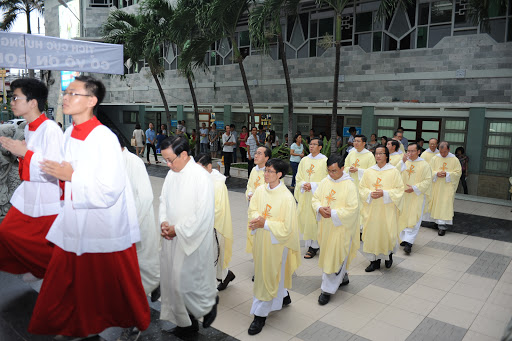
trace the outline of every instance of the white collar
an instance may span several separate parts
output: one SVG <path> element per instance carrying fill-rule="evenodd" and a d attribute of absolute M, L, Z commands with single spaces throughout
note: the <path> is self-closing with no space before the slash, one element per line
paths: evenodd
<path fill-rule="evenodd" d="M 414 162 L 423 161 L 425 160 L 420 157 L 419 156 L 416 160 L 412 160 L 408 159 L 407 161 Z"/>
<path fill-rule="evenodd" d="M 279 184 L 275 187 L 272 189 L 271 189 L 269 184 L 268 183 L 266 184 L 267 186 L 266 185 L 267 190 L 272 191 L 277 190 L 275 189 L 279 188 L 282 184 L 284 182 L 280 181 L 279 180 Z"/>
<path fill-rule="evenodd" d="M 311 153 L 307 156 L 307 157 L 314 160 L 317 160 L 322 159 L 327 157 L 324 154 L 320 153 L 316 156 L 314 158 Z"/>
<path fill-rule="evenodd" d="M 264 166 L 261 168 L 260 169 L 258 165 L 255 165 L 254 168 L 256 171 L 264 171 L 265 170 L 265 166 Z"/>
<path fill-rule="evenodd" d="M 390 154 L 390 156 L 397 155 L 401 154 L 399 153 L 401 152 L 394 152 Z"/>
<path fill-rule="evenodd" d="M 442 157 L 441 154 L 436 154 L 436 156 L 438 156 L 442 158 L 446 158 L 455 157 L 455 155 L 449 152 L 447 156 L 446 157 Z"/>
<path fill-rule="evenodd" d="M 432 153 L 436 154 L 440 152 L 439 151 L 436 147 L 436 150 L 433 152 L 432 152 L 430 148 L 429 148 L 424 151 L 426 152 Z"/>
<path fill-rule="evenodd" d="M 370 168 L 373 169 L 377 171 L 383 171 L 388 170 L 394 168 L 395 168 L 395 167 L 388 163 L 383 167 L 381 168 L 377 165 L 379 164 L 375 164 L 375 165 Z"/>
<path fill-rule="evenodd" d="M 354 181 L 351 176 L 347 173 L 343 172 L 343 176 L 336 180 L 332 179 L 332 178 L 329 174 L 327 177 L 329 180 L 335 183 L 338 183 L 342 181 L 349 180 Z"/>
<path fill-rule="evenodd" d="M 360 152 L 359 153 L 355 147 L 353 147 L 350 151 L 350 153 L 355 152 L 360 154 L 364 154 L 369 152 L 369 150 L 365 148 L 362 148 L 364 149 Z"/>

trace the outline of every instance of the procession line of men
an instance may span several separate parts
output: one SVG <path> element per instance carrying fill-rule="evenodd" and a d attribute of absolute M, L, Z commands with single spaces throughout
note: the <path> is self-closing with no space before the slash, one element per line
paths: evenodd
<path fill-rule="evenodd" d="M 48 94 L 45 86 L 37 80 L 21 80 L 13 82 L 13 111 L 26 119 L 25 142 L 0 137 L 1 146 L 19 158 L 20 177 L 23 181 L 12 199 L 13 206 L 0 227 L 0 270 L 18 274 L 29 273 L 44 280 L 29 327 L 30 332 L 36 334 L 56 334 L 58 340 L 75 340 L 97 334 L 112 325 L 125 328 L 119 340 L 135 341 L 150 323 L 147 295 L 157 298 L 159 287 L 161 294 L 161 319 L 173 321 L 178 325 L 172 332 L 181 337 L 193 335 L 199 331 L 198 319 L 203 318 L 203 328 L 209 327 L 216 317 L 219 300 L 217 292 L 225 289 L 236 275 L 228 269 L 232 253 L 233 234 L 229 201 L 224 176 L 212 168 L 212 159 L 204 153 L 192 159 L 188 140 L 180 136 L 171 137 L 161 142 L 162 156 L 170 169 L 163 184 L 158 215 L 159 229 L 154 226 L 153 195 L 148 175 L 141 160 L 126 150 L 123 142 L 97 120 L 94 113 L 106 93 L 103 83 L 91 77 L 79 76 L 64 91 L 63 112 L 72 117 L 74 124 L 64 133 L 41 113 Z M 442 142 L 429 164 L 419 157 L 419 145 L 411 144 L 396 165 L 390 164 L 390 150 L 383 146 L 377 146 L 375 156 L 365 148 L 366 136 L 355 135 L 351 152 L 344 159 L 341 155 L 323 156 L 322 141 L 314 137 L 310 142 L 310 154 L 300 161 L 294 196 L 281 181 L 289 169 L 287 162 L 271 158 L 269 147 L 257 147 L 246 193 L 248 201 L 247 249 L 254 259 L 254 295 L 251 309 L 254 319 L 247 332 L 252 335 L 260 333 L 268 315 L 291 303 L 289 292 L 293 274 L 300 264 L 300 243 L 301 233 L 308 249 L 304 258 L 311 259 L 319 253 L 319 265 L 323 272 L 319 305 L 327 304 L 339 287 L 349 283 L 347 271 L 362 241 L 361 251 L 370 261 L 367 272 L 379 269 L 382 258 L 387 268 L 392 267 L 392 257 L 401 239 L 406 253 L 410 253 L 422 219 L 430 219 L 439 224 L 439 235 L 443 235 L 453 218 L 453 198 L 460 173 L 460 165 L 449 149 L 448 143 Z M 399 151 L 401 144 L 393 140 L 391 146 Z M 427 155 L 433 154 L 436 146 L 432 145 Z"/>

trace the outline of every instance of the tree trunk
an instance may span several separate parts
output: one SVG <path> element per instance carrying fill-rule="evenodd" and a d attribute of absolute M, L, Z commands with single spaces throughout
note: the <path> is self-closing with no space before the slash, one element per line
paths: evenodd
<path fill-rule="evenodd" d="M 26 12 L 27 28 L 27 33 L 30 34 L 31 34 L 30 14 L 30 13 L 28 8 L 27 8 L 25 14 Z M 31 78 L 35 78 L 35 73 L 33 69 L 29 69 L 28 71 L 30 79 Z M 28 7 L 28 5 L 26 6 Z"/>
<path fill-rule="evenodd" d="M 196 145 L 195 143 L 196 154 L 197 156 L 200 152 L 200 147 L 199 140 L 197 137 L 198 132 L 200 131 L 199 124 L 199 117 L 198 106 L 195 92 L 192 81 L 191 76 L 187 74 L 187 79 L 193 102 L 194 111 L 194 115 L 196 134 Z"/>
<path fill-rule="evenodd" d="M 278 42 L 279 54 L 281 58 L 285 77 L 286 86 L 288 102 L 288 147 L 293 143 L 293 137 L 292 133 L 293 125 L 293 97 L 291 85 L 290 78 L 284 46 L 282 33 L 281 30 L 278 34 Z"/>
<path fill-rule="evenodd" d="M 160 82 L 157 75 L 156 74 L 150 66 L 150 70 L 152 75 L 154 79 L 158 89 L 163 102 L 167 120 L 168 127 L 167 128 L 168 132 L 170 132 L 170 124 L 169 126 L 170 118 L 170 112 L 169 110 L 167 101 Z"/>
<path fill-rule="evenodd" d="M 252 127 L 255 127 L 255 119 L 254 115 L 255 115 L 253 102 L 249 87 L 245 70 L 243 64 L 243 59 L 242 59 L 234 36 L 231 36 L 230 38 L 232 42 L 234 55 L 237 62 L 239 66 L 247 98 L 250 111 L 249 116 L 250 127 L 249 132 Z"/>
<path fill-rule="evenodd" d="M 333 95 L 332 113 L 331 126 L 331 155 L 333 155 L 337 150 L 336 140 L 337 136 L 337 117 L 338 95 L 339 84 L 340 62 L 340 51 L 341 45 L 340 41 L 336 41 L 335 46 L 335 68 L 334 72 Z"/>

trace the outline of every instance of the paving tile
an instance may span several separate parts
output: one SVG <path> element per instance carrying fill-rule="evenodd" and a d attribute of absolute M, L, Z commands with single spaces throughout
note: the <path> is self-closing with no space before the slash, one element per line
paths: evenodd
<path fill-rule="evenodd" d="M 485 301 L 491 294 L 493 290 L 493 287 L 484 288 L 460 282 L 457 282 L 450 290 L 450 292 L 461 295 L 476 299 Z"/>
<path fill-rule="evenodd" d="M 396 268 L 391 268 L 389 272 L 385 272 L 384 275 L 375 280 L 372 284 L 387 289 L 401 293 L 405 292 L 408 288 L 416 282 L 423 274 L 419 272 L 399 267 L 394 267 Z"/>
<path fill-rule="evenodd" d="M 293 279 L 292 286 L 292 290 L 303 295 L 307 295 L 320 288 L 322 280 L 320 276 L 298 276 Z"/>
<path fill-rule="evenodd" d="M 429 314 L 436 305 L 436 303 L 419 298 L 405 294 L 401 294 L 400 296 L 391 303 L 391 306 L 399 308 L 419 315 L 426 316 Z"/>
<path fill-rule="evenodd" d="M 464 274 L 464 271 L 453 269 L 446 267 L 442 266 L 438 263 L 438 264 L 434 265 L 426 274 L 435 276 L 454 281 L 458 281 Z"/>
<path fill-rule="evenodd" d="M 247 333 L 248 328 L 253 320 L 253 318 L 239 313 L 233 310 L 228 310 L 221 314 L 218 314 L 212 326 L 217 329 L 222 331 L 230 335 L 237 335 L 243 332 Z"/>
<path fill-rule="evenodd" d="M 462 328 L 469 329 L 469 328 L 475 319 L 478 314 L 462 310 L 440 303 L 432 310 L 428 317 L 454 325 Z"/>
<path fill-rule="evenodd" d="M 296 335 L 296 337 L 302 340 L 308 341 L 327 340 L 337 340 L 342 341 L 350 339 L 354 334 L 341 329 L 320 321 L 316 321 L 316 322 L 307 327 L 303 331 Z"/>
<path fill-rule="evenodd" d="M 453 250 L 447 254 L 442 260 L 454 261 L 460 264 L 472 265 L 476 260 L 479 257 L 475 256 L 472 256 L 454 252 L 453 253 Z"/>
<path fill-rule="evenodd" d="M 342 291 L 348 292 L 352 294 L 356 294 L 362 290 L 369 285 L 376 281 L 381 276 L 369 275 L 349 275 L 350 284 L 343 286 L 339 289 Z"/>
<path fill-rule="evenodd" d="M 338 309 L 345 309 L 353 312 L 360 315 L 367 316 L 373 318 L 378 314 L 384 309 L 386 305 L 382 303 L 369 299 L 359 296 L 355 295 L 341 305 Z"/>
<path fill-rule="evenodd" d="M 318 298 L 320 291 L 319 289 L 316 295 L 311 294 L 296 302 L 292 301 L 292 305 L 289 307 L 292 308 L 296 311 L 304 315 L 318 320 L 339 306 L 335 305 L 332 298 L 329 304 L 322 306 L 318 304 Z M 346 293 L 342 293 L 346 296 L 352 296 L 352 294 Z M 338 294 L 342 294 L 341 292 Z"/>
<path fill-rule="evenodd" d="M 497 280 L 489 278 L 483 277 L 468 273 L 465 273 L 459 280 L 458 282 L 467 284 L 478 288 L 491 289 L 495 288 L 495 287 L 498 282 Z"/>
<path fill-rule="evenodd" d="M 490 239 L 473 236 L 467 236 L 464 240 L 459 243 L 459 246 L 464 247 L 481 250 L 482 251 L 486 249 L 492 242 L 494 240 Z"/>
<path fill-rule="evenodd" d="M 371 341 L 361 336 L 357 335 L 353 335 L 348 341 Z"/>
<path fill-rule="evenodd" d="M 411 332 L 407 330 L 391 325 L 385 322 L 376 320 L 372 320 L 372 321 L 362 328 L 355 334 L 366 338 L 373 341 L 402 341 L 407 339 Z"/>
<path fill-rule="evenodd" d="M 248 341 L 260 340 L 263 341 L 283 341 L 292 339 L 293 335 L 288 334 L 281 331 L 269 325 L 265 325 L 263 329 L 259 334 L 255 335 L 249 335 L 246 330 L 236 335 L 236 339 L 243 341 L 247 340 Z M 246 329 L 248 329 L 248 325 Z"/>
<path fill-rule="evenodd" d="M 482 250 L 477 249 L 461 246 L 462 245 L 457 245 L 450 251 L 453 252 L 458 253 L 470 256 L 477 257 L 484 251 Z"/>
<path fill-rule="evenodd" d="M 459 327 L 431 318 L 427 317 L 421 322 L 415 330 L 411 333 L 407 339 L 407 341 L 433 340 L 446 341 L 461 341 L 464 337 L 466 333 L 467 329 Z"/>
<path fill-rule="evenodd" d="M 469 330 L 495 338 L 501 338 L 508 323 L 508 321 L 505 322 L 493 319 L 480 315 L 478 315 L 472 324 Z"/>
<path fill-rule="evenodd" d="M 506 293 L 496 290 L 494 290 L 490 295 L 487 302 L 501 306 L 506 307 L 512 307 L 512 292 Z"/>
<path fill-rule="evenodd" d="M 400 295 L 398 292 L 387 289 L 377 286 L 373 285 L 369 285 L 358 293 L 357 295 L 386 304 L 390 304 Z"/>
<path fill-rule="evenodd" d="M 427 247 L 428 247 L 445 251 L 451 251 L 455 246 L 456 245 L 441 242 L 437 241 L 430 241 L 424 246 Z"/>
<path fill-rule="evenodd" d="M 461 310 L 473 313 L 478 313 L 483 306 L 485 302 L 480 300 L 475 299 L 460 295 L 452 293 L 447 293 L 441 300 L 439 303 Z"/>
<path fill-rule="evenodd" d="M 462 341 L 499 341 L 499 339 L 493 338 L 486 335 L 481 334 L 471 330 L 468 330 Z"/>
<path fill-rule="evenodd" d="M 316 319 L 305 315 L 298 312 L 290 306 L 270 315 L 265 323 L 288 334 L 295 335 L 301 332 L 306 328 L 315 323 Z"/>
<path fill-rule="evenodd" d="M 446 294 L 448 292 L 427 286 L 415 283 L 405 292 L 405 294 L 423 299 L 436 303 L 440 301 Z"/>
<path fill-rule="evenodd" d="M 435 257 L 440 258 L 444 257 L 448 252 L 452 250 L 451 248 L 448 250 L 444 250 L 431 247 L 427 246 L 425 246 L 416 251 L 416 250 L 413 249 L 412 255 L 421 254 L 423 254 Z"/>
<path fill-rule="evenodd" d="M 467 236 L 459 233 L 454 233 L 449 230 L 448 231 L 445 236 L 438 236 L 433 239 L 433 241 L 435 241 L 454 245 L 458 245 L 461 241 L 462 242 L 466 237 Z"/>
<path fill-rule="evenodd" d="M 512 257 L 512 243 L 501 241 L 495 240 L 490 243 L 490 244 L 486 249 L 485 251 L 489 252 L 496 253 L 507 256 Z"/>
<path fill-rule="evenodd" d="M 498 280 L 503 274 L 511 262 L 512 257 L 506 256 L 499 254 L 488 252 L 483 252 L 475 261 L 467 271 L 469 273 L 480 276 L 494 279 Z"/>
<path fill-rule="evenodd" d="M 507 307 L 494 304 L 490 302 L 486 302 L 483 306 L 479 312 L 479 315 L 496 320 L 504 322 L 510 321 L 512 317 L 512 306 L 507 306 Z"/>
<path fill-rule="evenodd" d="M 381 313 L 375 317 L 375 319 L 403 329 L 408 330 L 412 332 L 421 322 L 425 317 L 421 315 L 417 314 L 392 306 L 387 306 Z"/>
<path fill-rule="evenodd" d="M 424 285 L 429 287 L 446 291 L 449 291 L 453 286 L 456 282 L 456 281 L 437 276 L 431 275 L 427 273 L 415 282 L 418 284 Z"/>
<path fill-rule="evenodd" d="M 342 306 L 338 307 L 320 319 L 320 321 L 330 325 L 352 333 L 356 333 L 358 331 L 364 326 L 371 321 L 370 316 L 362 315 L 346 309 Z"/>

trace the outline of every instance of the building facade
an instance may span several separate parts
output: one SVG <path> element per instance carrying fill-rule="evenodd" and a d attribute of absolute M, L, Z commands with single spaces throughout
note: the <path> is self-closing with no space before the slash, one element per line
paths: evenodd
<path fill-rule="evenodd" d="M 510 199 L 509 178 L 512 174 L 512 0 L 504 8 L 490 8 L 489 26 L 483 27 L 473 24 L 468 16 L 468 0 L 437 1 L 417 0 L 407 9 L 400 8 L 387 20 L 375 20 L 379 1 L 365 1 L 348 5 L 343 17 L 342 43 L 339 81 L 338 129 L 352 126 L 361 127 L 363 133 L 391 136 L 397 127 L 403 126 L 408 140 L 436 138 L 450 142 L 453 153 L 458 146 L 464 147 L 470 159 L 468 184 L 471 195 Z M 308 132 L 310 128 L 330 135 L 334 62 L 334 49 L 328 47 L 334 28 L 334 13 L 327 8 L 319 7 L 312 1 L 302 1 L 298 16 L 283 18 L 282 23 L 294 100 L 293 131 Z M 172 116 L 166 117 L 157 88 L 143 61 L 125 63 L 125 78 L 99 75 L 109 90 L 101 110 L 129 137 L 136 122 L 146 125 L 151 121 L 157 124 L 185 119 L 190 130 L 194 124 L 192 101 L 187 82 L 175 69 L 180 51 L 170 43 L 162 49 L 163 65 L 166 70 L 162 84 Z M 196 73 L 194 85 L 200 108 L 200 121 L 210 122 L 214 119 L 225 124 L 235 123 L 238 130 L 249 122 L 247 101 L 238 66 L 232 62 L 232 46 L 227 38 L 213 44 L 205 59 L 210 70 Z M 244 58 L 244 64 L 256 112 L 256 122 L 267 124 L 281 139 L 288 130 L 288 109 L 284 75 L 276 44 L 271 44 L 269 53 L 265 54 L 250 44 L 247 18 L 240 20 L 236 38 Z M 85 0 L 79 2 L 82 39 L 101 40 L 101 26 L 114 5 L 133 12 L 137 10 L 137 1 Z M 45 1 L 46 35 L 59 36 L 58 20 L 60 3 L 56 0 Z M 59 99 L 60 81 L 56 76 L 50 99 L 57 103 Z"/>

